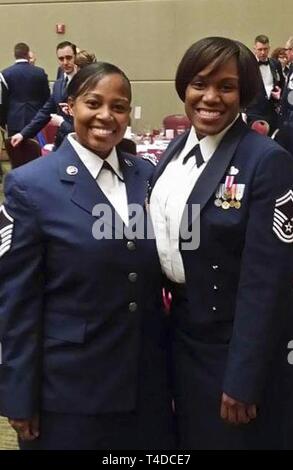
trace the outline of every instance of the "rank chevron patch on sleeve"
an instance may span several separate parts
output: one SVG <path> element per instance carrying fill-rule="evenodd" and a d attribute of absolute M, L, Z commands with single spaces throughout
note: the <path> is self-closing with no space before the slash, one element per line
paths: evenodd
<path fill-rule="evenodd" d="M 14 220 L 7 212 L 3 204 L 1 207 L 0 205 L 0 258 L 10 249 L 11 245 Z"/>
<path fill-rule="evenodd" d="M 276 200 L 274 213 L 273 220 L 273 231 L 282 242 L 289 243 L 293 243 L 293 190 L 290 189 L 286 194 Z"/>

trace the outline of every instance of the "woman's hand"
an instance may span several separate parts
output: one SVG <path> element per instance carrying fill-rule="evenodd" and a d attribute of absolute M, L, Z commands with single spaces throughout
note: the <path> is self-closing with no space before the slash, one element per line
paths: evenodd
<path fill-rule="evenodd" d="M 30 419 L 21 419 L 17 420 L 13 419 L 8 419 L 9 424 L 11 425 L 13 429 L 17 432 L 19 439 L 26 441 L 28 441 L 36 439 L 39 435 L 39 416 L 37 415 Z"/>
<path fill-rule="evenodd" d="M 246 404 L 242 402 L 236 400 L 224 393 L 222 393 L 221 408 L 220 415 L 221 413 L 221 418 L 231 424 L 239 425 L 240 424 L 245 424 L 249 423 L 253 419 L 255 419 L 257 415 L 256 406 L 255 404 Z"/>

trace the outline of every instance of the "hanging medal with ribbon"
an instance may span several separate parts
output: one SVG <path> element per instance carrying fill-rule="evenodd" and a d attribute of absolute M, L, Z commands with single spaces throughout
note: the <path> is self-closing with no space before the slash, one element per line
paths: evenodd
<path fill-rule="evenodd" d="M 215 194 L 216 199 L 215 200 L 214 202 L 215 206 L 220 207 L 222 206 L 222 197 L 224 190 L 224 184 L 220 184 Z"/>
<path fill-rule="evenodd" d="M 231 208 L 235 207 L 235 203 L 236 187 L 237 185 L 236 184 L 232 184 L 231 191 L 231 199 L 229 203 L 229 204 Z"/>
<path fill-rule="evenodd" d="M 242 200 L 244 193 L 245 185 L 243 184 L 237 184 L 236 187 L 235 197 L 236 201 L 234 205 L 235 208 L 238 209 L 241 207 L 241 203 L 240 201 Z"/>
<path fill-rule="evenodd" d="M 224 201 L 222 203 L 222 208 L 226 210 L 230 208 L 230 204 L 229 200 L 231 199 L 231 189 L 233 185 L 234 179 L 234 175 L 227 175 L 225 179 L 224 188 L 224 192 L 223 197 Z"/>

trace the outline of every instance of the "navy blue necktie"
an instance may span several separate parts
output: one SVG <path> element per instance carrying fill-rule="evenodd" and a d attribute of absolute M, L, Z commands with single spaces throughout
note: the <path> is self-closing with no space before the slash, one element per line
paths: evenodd
<path fill-rule="evenodd" d="M 197 167 L 199 168 L 204 162 L 204 160 L 201 152 L 199 143 L 197 143 L 184 158 L 183 160 L 183 164 L 187 164 L 186 163 L 191 157 L 195 157 Z"/>
<path fill-rule="evenodd" d="M 62 84 L 62 93 L 63 97 L 65 95 L 67 95 L 67 88 L 69 79 L 67 75 L 65 76 L 64 76 Z"/>

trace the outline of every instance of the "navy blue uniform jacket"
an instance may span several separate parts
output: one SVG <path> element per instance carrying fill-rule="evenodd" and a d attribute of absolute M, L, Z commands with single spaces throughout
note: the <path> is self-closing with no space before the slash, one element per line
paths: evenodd
<path fill-rule="evenodd" d="M 49 97 L 50 93 L 47 76 L 45 72 L 42 68 L 32 65 L 27 62 L 18 62 L 1 72 L 8 86 L 8 90 L 2 82 L 3 101 L 1 115 L 1 125 L 7 124 L 9 134 L 21 131 L 23 127 L 30 123 L 33 118 Z"/>
<path fill-rule="evenodd" d="M 152 400 L 165 382 L 164 350 L 162 346 L 161 273 L 154 240 L 130 239 L 119 231 L 119 239 L 97 240 L 92 235 L 93 225 L 97 219 L 92 214 L 93 207 L 99 203 L 110 204 L 67 140 L 56 153 L 38 159 L 7 174 L 5 208 L 9 216 L 14 219 L 11 247 L 0 259 L 0 327 L 2 347 L 2 363 L 0 367 L 0 411 L 3 415 L 18 418 L 29 418 L 40 409 L 58 412 L 89 414 L 135 410 L 139 386 L 141 382 L 146 399 Z M 126 186 L 129 204 L 139 204 L 145 209 L 148 180 L 153 172 L 152 164 L 118 151 L 118 157 Z M 67 169 L 72 166 L 78 169 L 77 174 L 68 174 Z"/>

